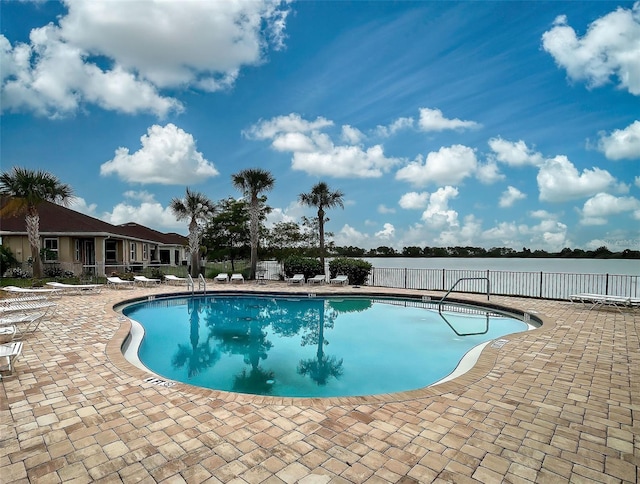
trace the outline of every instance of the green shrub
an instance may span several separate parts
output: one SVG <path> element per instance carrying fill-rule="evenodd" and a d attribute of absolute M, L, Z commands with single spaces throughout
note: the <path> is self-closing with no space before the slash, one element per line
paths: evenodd
<path fill-rule="evenodd" d="M 310 258 L 294 255 L 292 255 L 287 257 L 282 261 L 285 277 L 289 278 L 296 274 L 305 274 L 305 280 L 318 274 L 324 274 L 324 270 L 319 260 L 314 258 Z"/>
<path fill-rule="evenodd" d="M 359 259 L 345 258 L 336 258 L 329 262 L 330 277 L 333 278 L 339 274 L 347 276 L 351 285 L 364 285 L 372 269 L 372 265 L 368 262 Z"/>
<path fill-rule="evenodd" d="M 150 278 L 155 279 L 159 279 L 164 282 L 164 275 L 163 271 L 159 268 L 156 267 L 152 267 L 150 273 Z"/>

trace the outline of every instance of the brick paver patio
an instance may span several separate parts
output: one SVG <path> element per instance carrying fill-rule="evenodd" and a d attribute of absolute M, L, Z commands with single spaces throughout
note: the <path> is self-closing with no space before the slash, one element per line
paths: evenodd
<path fill-rule="evenodd" d="M 546 321 L 542 329 L 505 337 L 505 345 L 487 345 L 473 369 L 457 379 L 430 388 L 398 394 L 356 398 L 302 399 L 251 396 L 200 389 L 183 384 L 165 387 L 144 381 L 149 375 L 126 361 L 119 350 L 129 330 L 129 322 L 111 309 L 116 301 L 179 289 L 164 286 L 131 290 L 105 290 L 100 295 L 62 296 L 56 315 L 25 339 L 25 348 L 13 375 L 2 379 L 0 394 L 0 482 L 51 482 L 324 483 L 418 483 L 443 482 L 478 483 L 639 482 L 640 474 L 640 311 L 591 310 L 575 303 L 517 298 L 492 297 L 491 302 L 538 314 Z M 265 286 L 250 284 L 234 286 L 234 290 L 310 291 L 273 282 Z M 321 286 L 312 292 L 363 293 L 366 289 Z M 210 285 L 210 291 L 229 290 L 230 286 Z M 482 296 L 455 296 L 482 302 Z"/>

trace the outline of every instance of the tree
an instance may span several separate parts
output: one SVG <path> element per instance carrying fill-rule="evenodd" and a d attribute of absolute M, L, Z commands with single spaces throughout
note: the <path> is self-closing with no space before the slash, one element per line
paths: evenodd
<path fill-rule="evenodd" d="M 255 279 L 257 264 L 258 249 L 260 229 L 260 216 L 267 197 L 260 197 L 261 193 L 271 190 L 275 184 L 275 180 L 270 172 L 259 168 L 246 169 L 232 175 L 232 181 L 235 188 L 243 192 L 243 195 L 248 198 L 250 218 L 250 232 L 251 260 L 250 279 Z"/>
<path fill-rule="evenodd" d="M 40 253 L 41 245 L 39 230 L 39 218 L 38 206 L 45 202 L 51 202 L 66 206 L 73 200 L 73 189 L 68 185 L 63 183 L 53 175 L 41 170 L 32 170 L 15 166 L 10 172 L 5 172 L 0 175 L 0 195 L 11 197 L 7 203 L 0 212 L 1 216 L 13 216 L 25 213 L 26 229 L 30 247 L 33 266 L 33 278 L 42 278 L 42 262 Z"/>
<path fill-rule="evenodd" d="M 191 257 L 191 269 L 190 273 L 192 277 L 197 277 L 200 272 L 200 242 L 202 234 L 202 225 L 206 223 L 209 217 L 213 214 L 215 207 L 212 201 L 203 194 L 196 192 L 192 192 L 187 186 L 185 199 L 173 198 L 169 206 L 173 213 L 179 221 L 189 219 L 189 235 L 188 240 Z"/>
<path fill-rule="evenodd" d="M 266 239 L 268 251 L 270 255 L 275 257 L 278 261 L 295 252 L 302 253 L 304 238 L 299 225 L 294 222 L 280 222 L 275 224 L 268 232 Z"/>
<path fill-rule="evenodd" d="M 331 191 L 325 182 L 320 182 L 313 186 L 309 193 L 303 193 L 299 195 L 299 201 L 304 205 L 317 208 L 317 214 L 319 231 L 320 261 L 324 270 L 325 265 L 325 235 L 324 231 L 325 215 L 325 209 L 335 208 L 337 205 L 344 209 L 344 204 L 343 200 L 344 194 L 339 190 Z"/>
<path fill-rule="evenodd" d="M 245 255 L 249 244 L 249 233 L 248 229 L 249 221 L 247 207 L 247 203 L 243 200 L 236 200 L 230 197 L 218 202 L 216 214 L 211 217 L 204 231 L 203 242 L 208 248 L 208 254 L 216 259 L 226 255 L 230 260 L 232 271 L 235 271 L 234 261 L 240 256 Z"/>

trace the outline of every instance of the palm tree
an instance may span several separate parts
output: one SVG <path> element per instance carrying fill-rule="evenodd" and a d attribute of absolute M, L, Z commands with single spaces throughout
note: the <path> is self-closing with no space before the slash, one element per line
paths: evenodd
<path fill-rule="evenodd" d="M 253 169 L 246 169 L 232 175 L 232 181 L 235 188 L 243 192 L 244 196 L 249 199 L 250 227 L 251 262 L 250 279 L 255 279 L 255 275 L 257 267 L 259 228 L 261 209 L 265 199 L 260 197 L 261 193 L 271 190 L 275 184 L 275 180 L 270 172 L 259 168 Z"/>
<path fill-rule="evenodd" d="M 304 205 L 312 207 L 317 207 L 317 212 L 319 233 L 320 255 L 320 260 L 323 271 L 325 267 L 325 242 L 324 237 L 325 209 L 335 208 L 337 205 L 344 209 L 344 204 L 343 200 L 344 194 L 340 190 L 332 191 L 325 182 L 320 182 L 313 186 L 309 193 L 303 193 L 299 195 L 299 201 Z"/>
<path fill-rule="evenodd" d="M 42 278 L 42 262 L 40 254 L 41 244 L 39 230 L 39 218 L 38 206 L 44 202 L 51 202 L 66 206 L 74 199 L 73 190 L 69 185 L 62 183 L 56 176 L 41 170 L 32 170 L 25 168 L 15 167 L 9 172 L 3 172 L 0 176 L 0 195 L 12 197 L 0 212 L 1 216 L 13 216 L 25 213 L 26 230 L 30 246 L 33 265 L 33 278 Z"/>
<path fill-rule="evenodd" d="M 200 224 L 204 224 L 215 209 L 214 203 L 205 195 L 198 192 L 192 192 L 187 186 L 185 199 L 173 198 L 169 206 L 172 211 L 178 220 L 184 220 L 189 219 L 189 235 L 188 239 L 191 258 L 191 276 L 196 277 L 200 274 L 200 243 L 202 232 Z"/>

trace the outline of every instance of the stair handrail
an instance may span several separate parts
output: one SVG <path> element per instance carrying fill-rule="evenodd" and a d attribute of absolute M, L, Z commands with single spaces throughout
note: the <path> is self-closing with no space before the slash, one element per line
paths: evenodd
<path fill-rule="evenodd" d="M 447 319 L 442 313 L 442 307 L 443 303 L 446 298 L 461 281 L 466 280 L 485 280 L 487 283 L 487 300 L 490 300 L 490 282 L 489 278 L 485 277 L 464 277 L 458 279 L 452 286 L 446 294 L 439 300 L 438 305 L 438 311 L 440 316 L 451 329 L 459 336 L 468 336 L 486 334 L 489 329 L 489 314 L 487 311 L 486 318 L 486 323 L 485 330 L 480 332 L 470 333 L 460 333 L 451 325 Z"/>
<path fill-rule="evenodd" d="M 490 282 L 489 278 L 485 277 L 462 277 L 457 280 L 443 297 L 439 300 L 439 311 L 441 311 L 441 306 L 444 301 L 447 297 L 460 282 L 464 280 L 483 280 L 487 281 L 487 300 L 490 300 Z"/>
<path fill-rule="evenodd" d="M 190 287 L 192 294 L 193 294 L 195 290 L 195 285 L 191 275 L 189 274 L 187 274 L 187 289 L 189 289 Z"/>

